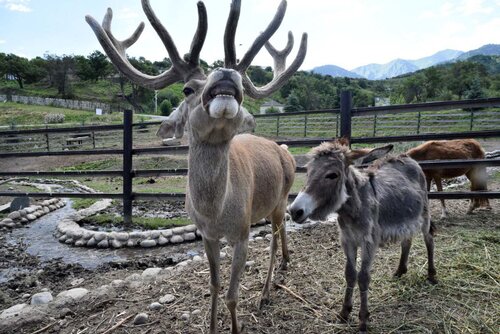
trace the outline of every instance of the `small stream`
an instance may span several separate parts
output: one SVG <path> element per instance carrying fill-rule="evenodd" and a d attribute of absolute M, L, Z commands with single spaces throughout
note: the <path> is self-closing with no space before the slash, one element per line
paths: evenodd
<path fill-rule="evenodd" d="M 87 269 L 94 269 L 105 263 L 114 262 L 125 262 L 130 261 L 148 256 L 156 256 L 175 257 L 181 260 L 194 255 L 201 254 L 203 250 L 203 245 L 199 242 L 195 242 L 172 246 L 158 247 L 146 249 L 138 247 L 137 248 L 103 249 L 79 247 L 70 246 L 60 242 L 53 235 L 58 223 L 65 217 L 75 212 L 70 199 L 65 199 L 67 205 L 59 209 L 40 217 L 23 228 L 17 228 L 6 234 L 5 241 L 8 245 L 15 246 L 25 245 L 27 254 L 37 257 L 42 264 L 50 261 L 57 260 L 70 264 L 78 264 Z M 0 268 L 0 283 L 11 280 L 16 274 L 27 270 L 10 265 L 9 268 Z"/>
<path fill-rule="evenodd" d="M 148 256 L 174 258 L 179 261 L 203 253 L 203 245 L 200 241 L 176 245 L 171 245 L 146 249 L 140 247 L 134 248 L 104 249 L 69 246 L 58 241 L 54 235 L 57 225 L 62 219 L 76 212 L 72 207 L 72 199 L 65 199 L 67 205 L 41 217 L 22 228 L 16 228 L 6 234 L 5 239 L 6 244 L 15 247 L 26 247 L 25 251 L 30 255 L 36 257 L 41 263 L 40 267 L 49 262 L 56 260 L 68 264 L 78 264 L 87 269 L 95 269 L 104 264 L 112 262 L 118 263 L 132 261 Z M 0 283 L 13 279 L 16 274 L 41 268 L 32 268 L 26 269 L 21 265 L 17 267 L 11 263 L 8 268 L 0 268 Z M 270 233 L 272 227 L 268 224 L 254 227 L 251 231 L 251 237 Z M 288 232 L 299 230 L 315 223 L 309 223 L 305 226 L 287 222 L 287 228 Z"/>

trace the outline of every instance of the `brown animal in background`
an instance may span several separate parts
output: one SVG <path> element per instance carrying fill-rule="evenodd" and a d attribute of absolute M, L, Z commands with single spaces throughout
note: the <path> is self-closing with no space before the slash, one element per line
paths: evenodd
<path fill-rule="evenodd" d="M 131 37 L 123 41 L 118 41 L 111 32 L 112 12 L 109 8 L 101 26 L 93 17 L 87 16 L 87 20 L 113 64 L 130 80 L 148 88 L 159 89 L 180 81 L 184 82 L 185 105 L 187 109 L 189 133 L 188 180 L 186 199 L 186 209 L 202 235 L 210 271 L 211 310 L 210 333 L 217 333 L 217 307 L 220 288 L 219 268 L 220 260 L 219 240 L 224 236 L 233 247 L 230 281 L 226 296 L 226 304 L 231 314 L 232 334 L 240 333 L 243 327 L 237 320 L 238 294 L 240 279 L 244 271 L 247 255 L 250 225 L 266 217 L 271 218 L 273 234 L 270 250 L 270 263 L 261 297 L 261 304 L 268 300 L 270 283 L 277 247 L 277 238 L 281 236 L 283 257 L 282 268 L 286 267 L 288 256 L 284 219 L 289 191 L 293 183 L 295 172 L 295 161 L 289 152 L 272 141 L 248 134 L 236 135 L 245 117 L 242 106 L 244 92 L 253 99 L 267 97 L 282 87 L 301 65 L 305 57 L 307 46 L 307 34 L 303 35 L 297 56 L 290 66 L 275 68 L 273 80 L 262 87 L 255 87 L 246 73 L 253 59 L 281 24 L 286 10 L 286 1 L 282 1 L 272 21 L 253 43 L 241 60 L 236 57 L 235 34 L 240 12 L 241 0 L 232 0 L 224 37 L 224 68 L 215 69 L 207 76 L 200 65 L 200 54 L 207 31 L 207 13 L 203 2 L 198 2 L 199 21 L 189 54 L 182 59 L 170 35 L 155 15 L 148 0 L 142 0 L 143 10 L 160 37 L 167 50 L 173 66 L 159 76 L 150 76 L 136 70 L 129 62 L 126 56 L 126 49 L 138 39 L 144 27 L 142 23 Z M 276 63 L 284 64 L 288 51 L 271 55 L 282 58 Z"/>
<path fill-rule="evenodd" d="M 485 153 L 479 142 L 473 139 L 459 139 L 455 140 L 429 141 L 407 151 L 407 154 L 414 159 L 419 161 L 426 160 L 481 159 L 485 159 Z M 466 168 L 453 168 L 431 169 L 424 170 L 427 183 L 427 189 L 429 192 L 432 179 L 436 184 L 437 190 L 442 192 L 442 179 L 452 178 L 464 175 L 471 181 L 471 191 L 478 191 L 487 190 L 487 179 L 486 168 L 483 166 L 474 166 Z M 472 198 L 467 213 L 470 214 L 475 209 L 479 207 L 483 207 L 487 209 L 491 209 L 488 199 Z M 441 199 L 442 207 L 441 217 L 445 218 L 448 213 L 446 208 L 444 199 Z"/>

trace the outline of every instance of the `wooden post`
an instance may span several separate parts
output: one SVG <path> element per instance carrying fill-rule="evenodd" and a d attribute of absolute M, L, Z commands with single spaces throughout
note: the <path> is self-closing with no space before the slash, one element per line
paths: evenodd
<path fill-rule="evenodd" d="M 132 224 L 132 156 L 133 137 L 132 126 L 133 118 L 133 114 L 132 110 L 125 110 L 124 113 L 123 144 L 123 208 L 124 222 L 127 226 Z"/>
<path fill-rule="evenodd" d="M 277 119 L 276 132 L 276 136 L 279 137 L 279 129 L 280 121 L 280 117 L 278 114 Z"/>
<path fill-rule="evenodd" d="M 341 118 L 340 133 L 340 137 L 344 137 L 350 141 L 351 137 L 351 132 L 352 100 L 352 93 L 349 91 L 342 91 L 340 99 L 340 112 Z"/>
<path fill-rule="evenodd" d="M 304 137 L 307 137 L 307 124 L 308 118 L 307 120 L 307 115 L 304 115 Z"/>

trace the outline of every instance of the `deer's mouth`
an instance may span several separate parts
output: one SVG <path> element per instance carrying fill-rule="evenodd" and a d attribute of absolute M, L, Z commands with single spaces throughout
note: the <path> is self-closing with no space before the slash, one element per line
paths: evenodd
<path fill-rule="evenodd" d="M 224 78 L 224 79 L 216 81 L 214 84 L 206 88 L 202 97 L 202 103 L 204 108 L 212 118 L 223 118 L 231 119 L 236 116 L 240 108 L 243 98 L 242 91 L 233 80 Z"/>

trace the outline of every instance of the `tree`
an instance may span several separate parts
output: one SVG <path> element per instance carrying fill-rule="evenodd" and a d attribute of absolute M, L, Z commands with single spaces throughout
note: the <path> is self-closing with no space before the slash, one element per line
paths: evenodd
<path fill-rule="evenodd" d="M 92 79 L 96 82 L 101 78 L 105 78 L 111 71 L 111 65 L 107 59 L 106 55 L 96 50 L 88 56 L 89 64 L 92 72 Z"/>
<path fill-rule="evenodd" d="M 28 75 L 30 70 L 30 67 L 28 59 L 20 57 L 14 54 L 9 54 L 4 57 L 4 65 L 2 66 L 6 76 L 16 80 L 18 84 L 20 89 L 24 89 L 24 81 Z"/>
<path fill-rule="evenodd" d="M 171 113 L 173 108 L 171 102 L 167 99 L 166 99 L 162 101 L 160 105 L 160 111 L 162 116 L 169 116 Z"/>

